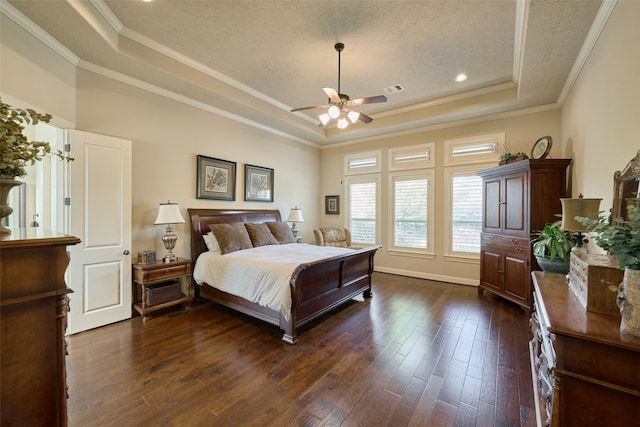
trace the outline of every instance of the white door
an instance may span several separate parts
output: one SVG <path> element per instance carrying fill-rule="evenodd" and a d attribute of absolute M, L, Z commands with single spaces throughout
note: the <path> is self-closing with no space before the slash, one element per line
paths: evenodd
<path fill-rule="evenodd" d="M 68 331 L 72 334 L 122 320 L 131 317 L 131 218 L 132 156 L 131 141 L 74 130 L 69 130 L 71 156 L 75 159 L 70 165 L 70 234 L 82 239 L 80 244 L 70 247 L 69 286 L 73 291 L 70 295 L 70 307 Z"/>

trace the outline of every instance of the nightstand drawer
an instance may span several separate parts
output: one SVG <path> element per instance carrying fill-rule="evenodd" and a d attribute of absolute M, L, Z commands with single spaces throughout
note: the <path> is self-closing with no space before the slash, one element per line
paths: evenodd
<path fill-rule="evenodd" d="M 151 270 L 147 270 L 145 276 L 145 282 L 149 282 L 171 278 L 180 276 L 188 274 L 187 267 L 185 264 L 180 266 L 168 266 L 164 268 Z"/>

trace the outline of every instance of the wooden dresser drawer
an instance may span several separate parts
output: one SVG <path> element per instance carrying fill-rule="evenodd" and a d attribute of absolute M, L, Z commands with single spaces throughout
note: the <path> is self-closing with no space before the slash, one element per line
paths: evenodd
<path fill-rule="evenodd" d="M 502 239 L 502 248 L 506 251 L 508 251 L 520 254 L 528 254 L 530 246 L 530 239 L 525 237 L 503 236 Z"/>
<path fill-rule="evenodd" d="M 599 255 L 572 253 L 570 263 L 569 287 L 580 303 L 588 311 L 616 316 L 620 317 L 620 313 L 616 303 L 618 286 L 623 280 L 624 271 L 619 269 L 616 261 L 607 255 Z"/>
<path fill-rule="evenodd" d="M 489 248 L 500 249 L 502 246 L 502 236 L 493 234 L 481 233 L 481 246 L 484 248 Z"/>

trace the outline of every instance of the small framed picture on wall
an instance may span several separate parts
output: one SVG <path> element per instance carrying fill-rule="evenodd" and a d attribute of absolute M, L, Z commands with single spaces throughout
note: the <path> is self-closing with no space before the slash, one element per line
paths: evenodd
<path fill-rule="evenodd" d="M 251 165 L 245 165 L 245 201 L 273 202 L 273 193 L 274 169 Z"/>
<path fill-rule="evenodd" d="M 338 195 L 331 195 L 329 196 L 325 196 L 325 214 L 336 215 L 340 214 L 340 196 Z"/>
<path fill-rule="evenodd" d="M 235 201 L 236 177 L 236 163 L 230 161 L 199 155 L 197 157 L 197 199 L 204 199 Z"/>

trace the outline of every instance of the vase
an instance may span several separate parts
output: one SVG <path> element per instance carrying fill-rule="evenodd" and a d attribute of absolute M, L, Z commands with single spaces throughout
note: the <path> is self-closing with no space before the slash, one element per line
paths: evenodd
<path fill-rule="evenodd" d="M 640 270 L 634 270 L 626 268 L 624 274 L 623 281 L 618 290 L 617 304 L 621 314 L 621 322 L 620 329 L 622 333 L 640 338 Z"/>
<path fill-rule="evenodd" d="M 23 183 L 21 181 L 17 181 L 12 177 L 1 176 L 0 179 L 0 234 L 10 234 L 11 230 L 5 226 L 3 222 L 4 218 L 11 214 L 13 210 L 7 203 L 8 196 L 10 191 L 13 187 L 21 185 Z"/>
<path fill-rule="evenodd" d="M 569 263 L 564 261 L 556 256 L 552 261 L 550 256 L 535 255 L 537 261 L 539 266 L 543 271 L 552 273 L 565 274 L 569 273 L 570 267 Z"/>

